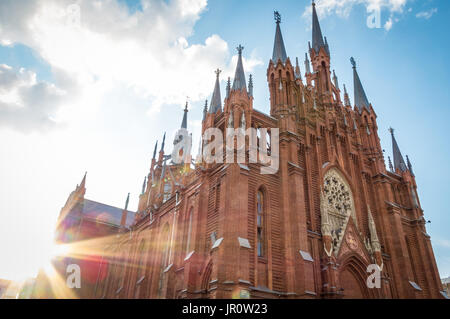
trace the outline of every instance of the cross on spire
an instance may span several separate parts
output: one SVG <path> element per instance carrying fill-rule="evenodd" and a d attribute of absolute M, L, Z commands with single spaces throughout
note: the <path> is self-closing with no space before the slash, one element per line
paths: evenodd
<path fill-rule="evenodd" d="M 242 55 L 242 52 L 244 48 L 240 43 L 239 46 L 235 49 L 237 49 L 239 55 Z"/>
<path fill-rule="evenodd" d="M 277 24 L 281 23 L 281 16 L 278 11 L 274 11 L 274 18 Z"/>
<path fill-rule="evenodd" d="M 352 56 L 350 59 L 351 65 L 352 63 L 353 68 L 356 68 L 356 62 L 354 58 Z"/>

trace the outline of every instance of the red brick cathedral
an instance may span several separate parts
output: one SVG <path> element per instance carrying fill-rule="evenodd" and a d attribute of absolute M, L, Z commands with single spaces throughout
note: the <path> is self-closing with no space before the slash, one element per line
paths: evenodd
<path fill-rule="evenodd" d="M 270 116 L 253 108 L 253 86 L 251 75 L 247 86 L 242 59 L 242 46 L 238 48 L 239 56 L 233 83 L 228 79 L 225 100 L 221 98 L 218 69 L 211 101 L 205 105 L 202 132 L 213 127 L 223 131 L 227 128 L 279 128 L 279 170 L 274 174 L 260 174 L 261 163 L 206 163 L 199 160 L 193 164 L 174 164 L 165 152 L 165 136 L 158 155 L 156 144 L 148 176 L 145 180 L 136 214 L 123 209 L 121 221 L 110 227 L 109 236 L 90 241 L 91 248 L 97 243 L 98 262 L 94 268 L 94 279 L 79 290 L 78 296 L 85 298 L 425 298 L 443 298 L 442 287 L 418 194 L 414 174 L 408 157 L 404 160 L 391 128 L 394 160 L 386 167 L 378 135 L 377 116 L 365 93 L 353 57 L 354 103 L 352 107 L 345 85 L 342 100 L 337 75 L 331 71 L 329 46 L 322 34 L 314 4 L 312 15 L 312 40 L 304 61 L 305 73 L 301 73 L 297 58 L 294 66 L 286 52 L 280 27 L 280 15 L 275 13 L 276 26 L 273 55 L 268 65 L 267 78 L 270 95 Z M 68 212 L 84 203 L 85 182 L 74 191 L 64 208 L 60 218 L 65 219 Z M 181 129 L 187 129 L 187 106 L 182 121 Z M 78 239 L 96 238 L 91 227 L 87 236 Z M 83 229 L 74 218 L 71 225 Z M 271 135 L 269 131 L 267 143 L 270 152 Z M 135 222 L 129 223 L 129 214 L 133 214 Z"/>

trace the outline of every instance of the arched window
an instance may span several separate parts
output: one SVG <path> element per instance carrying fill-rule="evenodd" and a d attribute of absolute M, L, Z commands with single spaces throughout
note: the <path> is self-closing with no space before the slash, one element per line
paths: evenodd
<path fill-rule="evenodd" d="M 263 257 L 265 254 L 265 229 L 264 225 L 265 221 L 265 214 L 264 195 L 263 193 L 260 189 L 257 193 L 257 251 L 258 257 Z"/>
<path fill-rule="evenodd" d="M 165 202 L 171 197 L 172 191 L 172 187 L 170 181 L 166 181 L 165 185 L 164 183 L 163 194 L 163 202 Z"/>
<path fill-rule="evenodd" d="M 186 254 L 190 254 L 188 253 L 192 250 L 190 250 L 191 238 L 192 229 L 193 213 L 193 208 L 191 208 L 189 212 L 188 221 L 187 237 L 186 246 Z"/>

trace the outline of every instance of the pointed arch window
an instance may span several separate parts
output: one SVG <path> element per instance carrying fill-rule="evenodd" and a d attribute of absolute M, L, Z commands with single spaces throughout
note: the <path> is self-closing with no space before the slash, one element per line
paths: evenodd
<path fill-rule="evenodd" d="M 262 190 L 258 190 L 257 195 L 257 251 L 258 257 L 264 257 L 265 253 L 265 205 L 264 200 L 265 202 L 264 194 Z"/>
<path fill-rule="evenodd" d="M 169 199 L 170 199 L 172 192 L 172 186 L 170 182 L 171 181 L 166 181 L 163 188 L 163 202 L 165 202 Z"/>
<path fill-rule="evenodd" d="M 192 231 L 193 213 L 193 208 L 191 208 L 189 212 L 188 221 L 187 237 L 186 246 L 186 254 L 189 254 L 191 250 L 190 251 L 191 239 Z"/>

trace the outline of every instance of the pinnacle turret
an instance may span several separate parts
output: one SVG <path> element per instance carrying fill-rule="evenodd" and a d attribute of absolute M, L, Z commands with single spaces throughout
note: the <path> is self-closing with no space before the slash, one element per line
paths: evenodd
<path fill-rule="evenodd" d="M 276 28 L 274 44 L 272 60 L 275 64 L 276 64 L 280 59 L 282 63 L 285 63 L 287 59 L 287 56 L 281 31 L 280 26 L 281 20 L 281 16 L 278 11 L 274 11 L 274 16 L 276 23 Z"/>
<path fill-rule="evenodd" d="M 181 126 L 181 128 L 186 129 L 187 129 L 187 119 L 188 107 L 188 103 L 186 100 L 186 104 L 185 106 L 183 118 Z"/>
<path fill-rule="evenodd" d="M 370 111 L 370 105 L 363 87 L 356 69 L 356 63 L 353 57 L 350 60 L 353 67 L 354 89 L 354 102 L 360 112 L 365 108 Z"/>
<path fill-rule="evenodd" d="M 394 167 L 395 171 L 399 171 L 403 172 L 407 170 L 407 167 L 405 163 L 394 135 L 394 130 L 395 129 L 391 128 L 389 130 L 391 134 L 392 138 L 393 154 L 394 163 Z"/>
<path fill-rule="evenodd" d="M 220 83 L 219 76 L 222 70 L 218 69 L 214 72 L 216 73 L 216 78 L 214 90 L 213 92 L 209 110 L 209 113 L 217 113 L 217 112 L 222 110 L 221 94 L 220 89 Z"/>
<path fill-rule="evenodd" d="M 328 43 L 324 42 L 324 40 L 321 29 L 316 10 L 314 0 L 312 3 L 312 49 L 314 49 L 315 53 L 318 54 L 321 47 L 322 48 L 323 47 L 329 56 L 329 52 Z"/>
<path fill-rule="evenodd" d="M 155 145 L 152 159 L 156 159 L 156 155 L 158 143 L 158 141 L 156 141 Z"/>
<path fill-rule="evenodd" d="M 232 90 L 233 91 L 247 91 L 245 75 L 243 66 L 242 57 L 242 52 L 244 48 L 240 44 L 237 48 L 238 54 L 238 60 L 233 83 Z"/>

